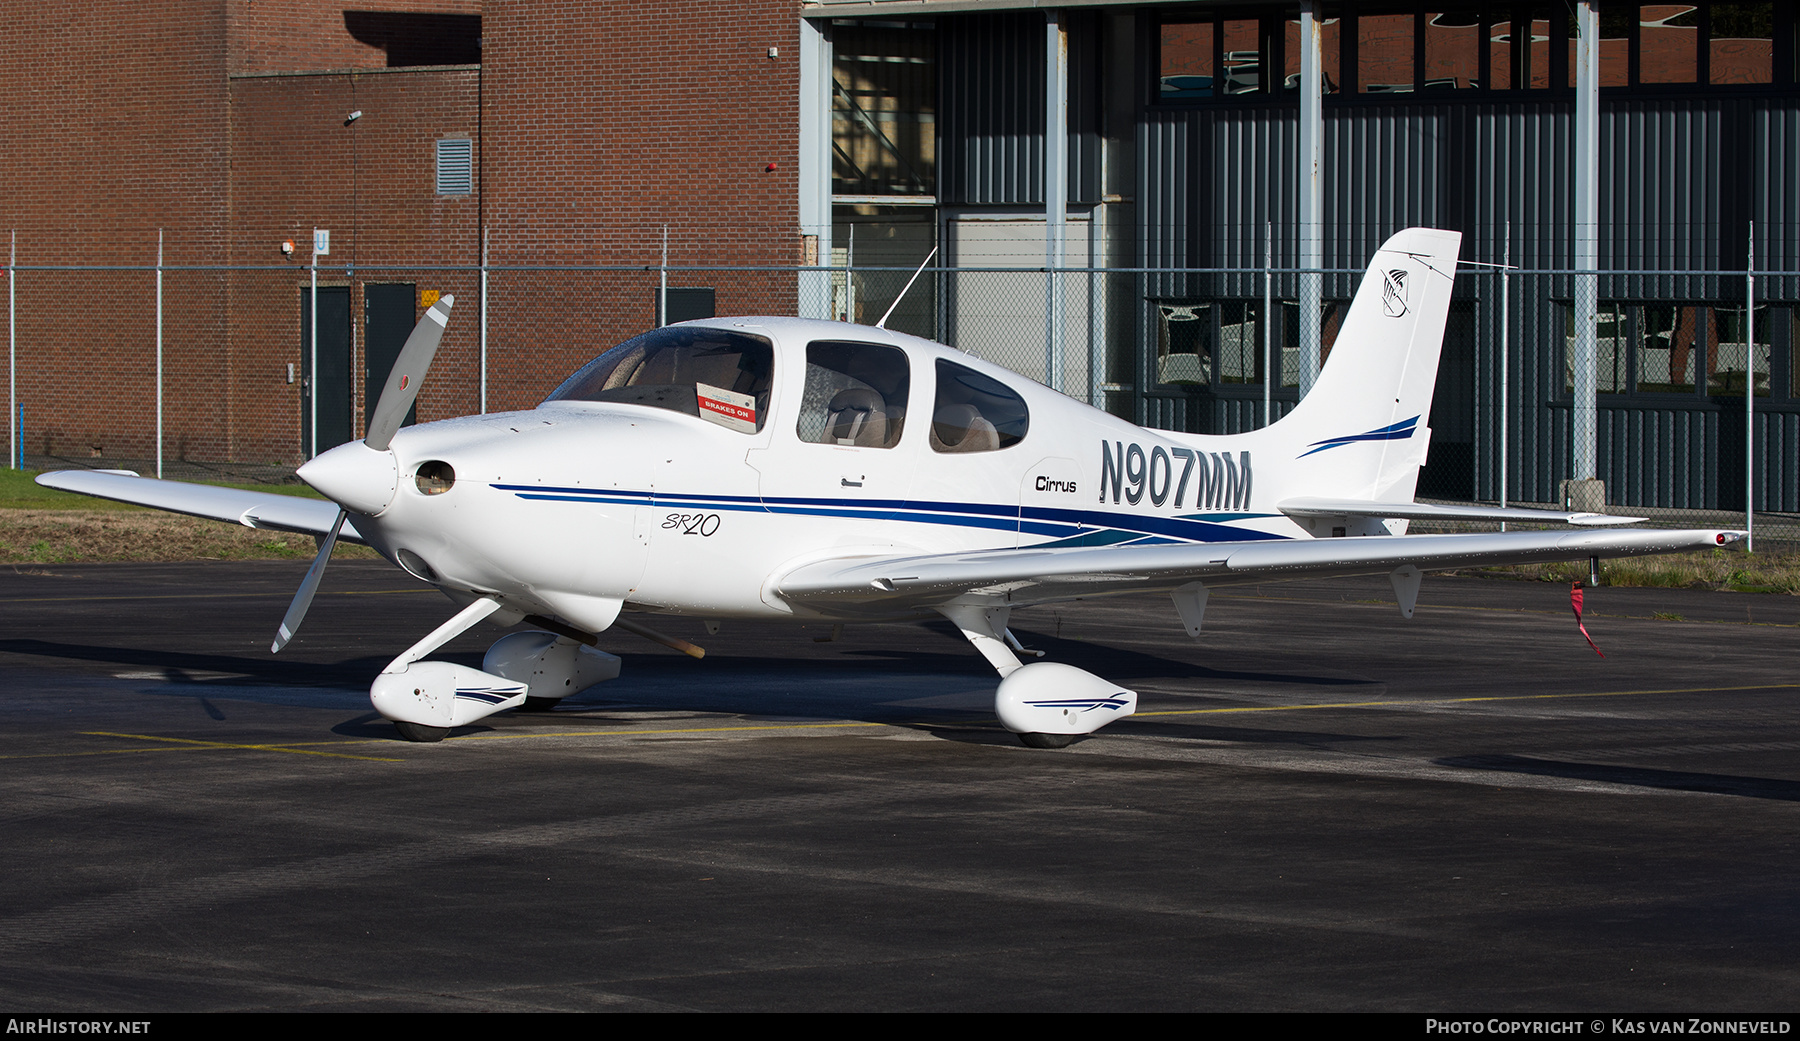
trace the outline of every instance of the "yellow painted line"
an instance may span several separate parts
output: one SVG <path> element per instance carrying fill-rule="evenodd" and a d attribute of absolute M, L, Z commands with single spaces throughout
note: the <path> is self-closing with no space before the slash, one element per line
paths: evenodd
<path fill-rule="evenodd" d="M 100 736 L 166 743 L 181 746 L 180 750 L 210 750 L 227 749 L 284 752 L 295 754 L 385 762 L 403 762 L 401 759 L 353 755 L 345 753 L 321 751 L 296 745 L 250 744 L 210 741 L 185 738 L 105 732 L 83 732 L 85 736 Z M 360 741 L 356 742 L 314 742 L 311 744 L 333 744 L 337 745 L 370 743 Z"/>
<path fill-rule="evenodd" d="M 139 754 L 162 752 L 189 751 L 193 749 L 164 747 L 135 747 L 131 748 L 76 752 L 38 753 L 22 755 L 0 755 L 0 760 L 19 760 L 49 758 L 71 758 L 99 756 Z"/>
<path fill-rule="evenodd" d="M 1404 708 L 1414 706 L 1490 702 L 1585 698 L 1784 689 L 1800 687 L 1800 683 L 1733 686 L 1545 694 L 1462 697 L 1458 698 L 1412 699 L 1295 705 L 1219 707 L 1214 708 L 1136 712 L 1133 717 L 1204 714 L 1252 713 L 1371 707 Z"/>
<path fill-rule="evenodd" d="M 885 727 L 897 724 L 874 722 L 843 721 L 829 723 L 749 725 L 648 730 L 631 728 L 596 731 L 568 731 L 517 733 L 498 732 L 468 735 L 446 739 L 452 741 L 503 740 L 548 737 L 627 736 L 790 730 Z"/>

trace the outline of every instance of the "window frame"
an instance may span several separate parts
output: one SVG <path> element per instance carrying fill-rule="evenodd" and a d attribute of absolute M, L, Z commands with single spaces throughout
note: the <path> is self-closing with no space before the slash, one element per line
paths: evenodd
<path fill-rule="evenodd" d="M 1553 0 L 1344 0 L 1321 11 L 1321 23 L 1337 23 L 1339 82 L 1324 89 L 1326 104 L 1374 104 L 1453 100 L 1514 99 L 1566 96 L 1575 89 L 1573 14 Z M 1151 44 L 1154 51 L 1148 93 L 1152 107 L 1184 107 L 1291 101 L 1295 92 L 1286 85 L 1287 26 L 1293 12 L 1228 7 L 1215 9 L 1163 9 L 1153 18 Z M 1771 3 L 1771 45 L 1769 81 L 1757 83 L 1712 83 L 1713 9 L 1720 0 L 1688 0 L 1696 6 L 1697 25 L 1694 82 L 1644 82 L 1641 69 L 1642 39 L 1639 4 L 1627 5 L 1625 83 L 1600 86 L 1602 92 L 1641 91 L 1659 95 L 1732 94 L 1800 91 L 1800 12 L 1785 4 Z M 1412 87 L 1406 90 L 1360 91 L 1360 18 L 1408 15 L 1413 19 Z M 1427 62 L 1429 15 L 1455 14 L 1474 18 L 1478 25 L 1478 88 L 1439 89 L 1429 86 Z M 1163 31 L 1166 25 L 1212 23 L 1213 27 L 1213 88 L 1209 94 L 1169 97 L 1164 94 Z M 1261 20 L 1261 88 L 1255 92 L 1223 93 L 1224 24 L 1253 17 Z M 1544 86 L 1530 86 L 1530 53 L 1515 48 L 1513 26 L 1544 21 L 1546 36 Z M 1509 69 L 1506 87 L 1495 87 L 1495 35 L 1506 26 Z"/>
<path fill-rule="evenodd" d="M 1724 342 L 1722 318 L 1744 310 L 1743 300 L 1662 300 L 1628 299 L 1599 301 L 1595 312 L 1602 315 L 1615 308 L 1626 317 L 1628 354 L 1625 360 L 1625 388 L 1618 391 L 1597 390 L 1596 401 L 1602 407 L 1683 407 L 1702 410 L 1742 405 L 1743 389 L 1714 389 L 1718 345 Z M 1695 308 L 1692 370 L 1694 382 L 1693 390 L 1643 390 L 1644 311 L 1648 308 Z M 1755 311 L 1768 317 L 1757 325 L 1758 343 L 1768 343 L 1767 393 L 1756 395 L 1756 407 L 1800 412 L 1800 361 L 1795 355 L 1800 343 L 1800 306 L 1783 302 L 1758 303 Z M 1560 367 L 1565 377 L 1554 402 L 1566 406 L 1573 402 L 1573 373 L 1572 364 L 1574 308 L 1571 299 L 1557 299 L 1563 338 Z"/>

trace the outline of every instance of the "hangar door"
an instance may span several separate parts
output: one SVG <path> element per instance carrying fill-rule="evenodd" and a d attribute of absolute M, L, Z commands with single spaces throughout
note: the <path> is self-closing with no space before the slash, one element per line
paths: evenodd
<path fill-rule="evenodd" d="M 317 372 L 313 372 L 312 290 L 303 286 L 300 293 L 301 327 L 300 349 L 303 377 L 301 401 L 302 453 L 311 456 L 314 446 L 312 424 L 315 395 L 318 430 L 316 449 L 319 453 L 352 440 L 354 426 L 352 413 L 350 295 L 348 287 L 321 287 L 318 291 L 318 312 Z"/>

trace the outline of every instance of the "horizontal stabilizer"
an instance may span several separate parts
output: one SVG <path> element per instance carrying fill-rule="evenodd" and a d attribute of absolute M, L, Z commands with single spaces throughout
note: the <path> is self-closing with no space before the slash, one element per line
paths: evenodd
<path fill-rule="evenodd" d="M 338 505 L 328 501 L 272 493 L 131 476 L 118 472 L 72 470 L 43 473 L 36 478 L 37 483 L 50 488 L 262 529 L 276 530 L 321 536 L 329 534 L 338 515 Z M 339 537 L 342 541 L 365 542 L 349 520 Z"/>
<path fill-rule="evenodd" d="M 1309 498 L 1302 497 L 1282 501 L 1276 506 L 1280 512 L 1294 519 L 1335 517 L 1443 521 L 1474 521 L 1567 524 L 1582 526 L 1601 526 L 1637 523 L 1647 519 L 1642 517 L 1618 516 L 1587 512 L 1568 512 L 1510 507 L 1433 504 L 1410 502 L 1380 502 L 1368 500 Z"/>

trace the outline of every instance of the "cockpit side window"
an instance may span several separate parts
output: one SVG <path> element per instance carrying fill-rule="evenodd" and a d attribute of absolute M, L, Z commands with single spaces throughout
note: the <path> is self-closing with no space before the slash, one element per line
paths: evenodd
<path fill-rule="evenodd" d="M 1004 449 L 1020 442 L 1029 429 L 1029 411 L 1022 397 L 1003 383 L 959 364 L 941 359 L 936 362 L 937 388 L 930 439 L 932 450 L 942 453 L 970 453 Z"/>
<path fill-rule="evenodd" d="M 910 373 L 906 353 L 892 346 L 845 341 L 816 341 L 808 344 L 806 380 L 796 432 L 803 442 L 889 449 L 897 444 L 905 421 Z"/>
<path fill-rule="evenodd" d="M 773 370 L 772 342 L 762 337 L 710 327 L 676 326 L 649 332 L 612 348 L 574 374 L 546 399 L 638 404 L 698 416 L 742 432 L 760 432 L 765 421 Z"/>

